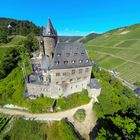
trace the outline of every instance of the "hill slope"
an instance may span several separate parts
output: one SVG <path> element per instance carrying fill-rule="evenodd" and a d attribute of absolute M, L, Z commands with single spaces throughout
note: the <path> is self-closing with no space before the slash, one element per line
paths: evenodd
<path fill-rule="evenodd" d="M 98 63 L 104 68 L 109 69 L 113 69 L 118 72 L 119 72 L 120 76 L 126 80 L 132 83 L 136 82 L 136 81 L 140 80 L 140 34 L 140 24 L 136 24 L 136 25 L 131 26 L 118 29 L 107 32 L 96 38 L 85 43 L 85 47 L 86 46 L 90 56 L 94 61 Z"/>
<path fill-rule="evenodd" d="M 31 21 L 25 20 L 19 20 L 8 18 L 0 18 L 0 32 L 5 32 L 9 34 L 7 35 L 13 35 L 11 34 L 18 35 L 26 35 L 32 32 L 36 34 L 36 35 L 40 35 L 42 29 L 41 28 L 37 26 L 33 23 Z"/>
<path fill-rule="evenodd" d="M 74 42 L 83 37 L 81 36 L 58 36 L 59 43 L 60 42 L 65 42 L 69 43 Z"/>
<path fill-rule="evenodd" d="M 88 35 L 79 39 L 78 41 L 84 43 L 85 43 L 93 39 L 94 39 L 100 35 L 101 34 L 94 33 L 92 33 Z"/>

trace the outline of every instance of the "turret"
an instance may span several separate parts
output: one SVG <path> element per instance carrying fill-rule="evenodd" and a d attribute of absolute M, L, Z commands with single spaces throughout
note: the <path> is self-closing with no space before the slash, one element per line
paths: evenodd
<path fill-rule="evenodd" d="M 54 52 L 57 41 L 57 35 L 56 31 L 53 26 L 50 19 L 48 19 L 48 22 L 46 27 L 43 32 L 43 40 L 44 50 L 43 54 L 49 57 L 49 58 L 51 61 L 54 55 Z"/>

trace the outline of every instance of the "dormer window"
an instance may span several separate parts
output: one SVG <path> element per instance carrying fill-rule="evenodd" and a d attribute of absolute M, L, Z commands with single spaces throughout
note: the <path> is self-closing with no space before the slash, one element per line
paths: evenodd
<path fill-rule="evenodd" d="M 55 62 L 58 66 L 59 62 L 59 61 L 55 61 Z"/>
<path fill-rule="evenodd" d="M 61 56 L 60 52 L 59 54 L 58 52 L 57 56 Z"/>
<path fill-rule="evenodd" d="M 68 62 L 69 61 L 64 61 L 64 64 L 67 64 Z"/>
<path fill-rule="evenodd" d="M 75 60 L 74 60 L 71 61 L 73 65 L 75 62 Z"/>
<path fill-rule="evenodd" d="M 90 62 L 88 61 L 90 60 L 86 59 L 86 63 Z"/>
<path fill-rule="evenodd" d="M 79 63 L 82 63 L 83 61 L 84 60 L 79 60 Z"/>

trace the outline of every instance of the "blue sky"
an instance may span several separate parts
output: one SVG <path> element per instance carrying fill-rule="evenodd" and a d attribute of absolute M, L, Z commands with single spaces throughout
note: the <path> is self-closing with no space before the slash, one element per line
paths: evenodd
<path fill-rule="evenodd" d="M 85 35 L 91 32 L 103 33 L 103 32 L 116 28 L 133 24 L 138 23 L 140 23 L 140 0 L 0 0 L 0 17 L 7 17 L 19 19 L 26 19 L 32 21 L 36 24 L 40 26 L 45 26 L 47 20 L 49 16 L 58 32 L 58 34 L 65 35 Z"/>

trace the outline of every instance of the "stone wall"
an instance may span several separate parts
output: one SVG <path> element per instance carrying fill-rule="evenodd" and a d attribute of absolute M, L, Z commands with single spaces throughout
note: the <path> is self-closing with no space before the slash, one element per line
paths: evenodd
<path fill-rule="evenodd" d="M 45 55 L 48 55 L 51 61 L 52 57 L 52 53 L 54 53 L 54 51 L 56 44 L 56 37 L 44 37 L 44 45 L 45 51 Z"/>
<path fill-rule="evenodd" d="M 84 89 L 87 89 L 87 85 L 89 84 L 90 80 L 91 72 L 92 68 L 91 66 L 89 67 L 72 68 L 66 69 L 59 69 L 51 70 L 50 72 L 51 80 L 49 85 L 37 84 L 27 83 L 27 87 L 29 95 L 36 96 L 41 96 L 43 94 L 45 96 L 53 98 L 59 98 L 61 96 L 67 96 L 72 94 L 73 93 L 80 92 Z"/>
<path fill-rule="evenodd" d="M 55 69 L 50 71 L 51 78 L 51 82 L 54 84 L 70 83 L 82 81 L 88 81 L 89 83 L 91 74 L 92 66 L 88 66 L 90 67 L 82 67 L 76 68 L 60 69 Z"/>
<path fill-rule="evenodd" d="M 43 95 L 46 96 L 51 97 L 50 88 L 50 86 L 38 84 L 27 83 L 28 95 L 31 96 L 39 97 Z"/>

